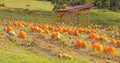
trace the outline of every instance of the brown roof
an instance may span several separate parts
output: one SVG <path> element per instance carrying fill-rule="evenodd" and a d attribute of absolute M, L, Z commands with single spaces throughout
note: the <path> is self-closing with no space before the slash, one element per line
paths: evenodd
<path fill-rule="evenodd" d="M 71 12 L 72 11 L 85 9 L 90 8 L 94 6 L 93 4 L 87 4 L 85 5 L 79 5 L 72 7 L 64 9 L 61 9 L 57 11 L 59 12 Z"/>

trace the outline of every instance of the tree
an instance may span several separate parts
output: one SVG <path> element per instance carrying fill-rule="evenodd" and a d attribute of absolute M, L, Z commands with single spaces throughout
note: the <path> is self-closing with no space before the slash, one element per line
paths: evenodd
<path fill-rule="evenodd" d="M 114 11 L 119 11 L 120 9 L 120 0 L 110 0 L 110 9 Z"/>

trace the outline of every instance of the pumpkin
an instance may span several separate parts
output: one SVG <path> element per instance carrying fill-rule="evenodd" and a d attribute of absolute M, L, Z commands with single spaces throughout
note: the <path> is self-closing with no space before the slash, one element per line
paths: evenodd
<path fill-rule="evenodd" d="M 35 31 L 35 27 L 32 25 L 31 24 L 30 29 L 31 31 Z"/>
<path fill-rule="evenodd" d="M 29 22 L 29 26 L 33 26 L 34 25 L 33 22 Z"/>
<path fill-rule="evenodd" d="M 51 34 L 51 38 L 54 39 L 58 38 L 58 32 L 54 32 Z"/>
<path fill-rule="evenodd" d="M 63 28 L 63 32 L 67 32 L 68 29 L 67 28 Z"/>
<path fill-rule="evenodd" d="M 81 28 L 76 29 L 80 32 L 79 33 L 86 31 L 85 30 Z"/>
<path fill-rule="evenodd" d="M 120 40 L 118 41 L 117 42 L 117 47 L 119 47 L 120 49 Z"/>
<path fill-rule="evenodd" d="M 78 47 L 82 47 L 82 41 L 81 40 L 77 40 L 75 46 Z"/>
<path fill-rule="evenodd" d="M 49 34 L 49 30 L 45 30 L 44 32 L 45 34 Z"/>
<path fill-rule="evenodd" d="M 82 42 L 82 48 L 87 48 L 88 47 L 88 43 L 86 42 Z"/>
<path fill-rule="evenodd" d="M 73 29 L 69 29 L 68 31 L 69 35 L 73 35 L 74 34 L 74 30 Z"/>
<path fill-rule="evenodd" d="M 96 35 L 95 33 L 90 33 L 88 36 L 89 39 L 94 39 Z"/>
<path fill-rule="evenodd" d="M 54 30 L 54 27 L 53 26 L 49 26 L 49 30 Z"/>
<path fill-rule="evenodd" d="M 96 30 L 91 30 L 92 33 L 96 33 Z"/>
<path fill-rule="evenodd" d="M 49 27 L 49 25 L 44 25 L 44 26 L 47 30 Z"/>
<path fill-rule="evenodd" d="M 92 50 L 96 50 L 96 48 L 98 44 L 99 43 L 93 43 L 92 46 Z"/>
<path fill-rule="evenodd" d="M 100 40 L 100 36 L 96 35 L 94 37 L 95 40 Z"/>
<path fill-rule="evenodd" d="M 26 38 L 26 32 L 22 31 L 21 31 L 18 36 L 19 38 L 24 39 Z"/>
<path fill-rule="evenodd" d="M 116 45 L 116 40 L 114 39 L 111 40 L 111 45 L 115 45 L 114 46 Z"/>
<path fill-rule="evenodd" d="M 115 54 L 115 50 L 116 51 L 114 47 L 109 47 L 109 53 L 111 54 Z"/>
<path fill-rule="evenodd" d="M 108 38 L 107 37 L 103 37 L 105 38 L 102 38 L 102 40 L 104 43 L 108 42 Z"/>
<path fill-rule="evenodd" d="M 104 48 L 104 52 L 108 54 L 115 54 L 116 50 L 114 47 L 108 46 Z"/>
<path fill-rule="evenodd" d="M 24 24 L 23 23 L 19 23 L 18 26 L 20 27 L 24 27 Z"/>
<path fill-rule="evenodd" d="M 79 31 L 76 30 L 75 36 L 80 36 L 80 35 Z"/>
<path fill-rule="evenodd" d="M 18 22 L 15 21 L 14 24 L 15 28 L 16 27 L 18 26 Z"/>
<path fill-rule="evenodd" d="M 99 52 L 102 52 L 103 50 L 103 46 L 99 44 L 96 46 L 96 50 Z"/>
<path fill-rule="evenodd" d="M 9 25 L 6 29 L 7 34 L 8 33 L 14 30 L 13 29 L 11 26 L 10 27 Z"/>
<path fill-rule="evenodd" d="M 108 54 L 109 54 L 109 46 L 105 47 L 104 48 L 104 52 Z"/>

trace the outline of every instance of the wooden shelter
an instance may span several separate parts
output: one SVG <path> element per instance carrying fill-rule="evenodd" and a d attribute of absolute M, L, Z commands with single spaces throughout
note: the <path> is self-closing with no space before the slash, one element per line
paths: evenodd
<path fill-rule="evenodd" d="M 89 27 L 90 21 L 90 15 L 89 17 L 90 12 L 90 8 L 94 6 L 93 4 L 87 4 L 85 5 L 80 5 L 68 8 L 64 9 L 61 9 L 57 11 L 59 15 L 59 20 L 61 21 L 63 16 L 66 14 L 68 15 L 68 21 L 70 21 L 72 17 L 70 16 L 73 14 L 74 14 L 78 17 L 77 18 L 79 24 L 80 16 L 78 15 L 83 14 L 87 16 L 88 25 Z"/>

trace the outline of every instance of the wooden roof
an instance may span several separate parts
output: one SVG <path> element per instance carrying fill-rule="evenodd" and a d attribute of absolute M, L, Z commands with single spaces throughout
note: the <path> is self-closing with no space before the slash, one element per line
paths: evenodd
<path fill-rule="evenodd" d="M 70 12 L 78 10 L 88 9 L 94 6 L 93 4 L 88 4 L 84 5 L 79 5 L 72 7 L 64 9 L 61 9 L 56 12 Z"/>

